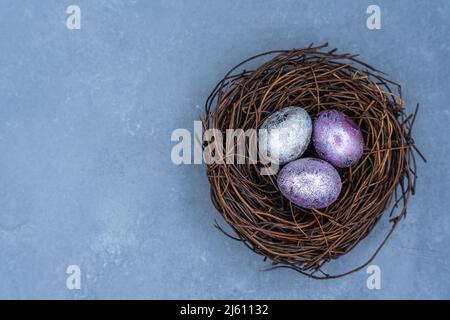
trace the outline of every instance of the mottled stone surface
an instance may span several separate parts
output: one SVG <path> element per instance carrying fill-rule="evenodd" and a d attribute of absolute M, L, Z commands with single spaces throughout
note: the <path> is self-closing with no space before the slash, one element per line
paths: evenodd
<path fill-rule="evenodd" d="M 316 151 L 321 158 L 329 162 L 339 168 L 349 167 L 357 163 L 363 154 L 364 142 L 363 136 L 359 127 L 352 119 L 343 113 L 333 109 L 319 112 L 313 123 L 313 143 Z"/>
<path fill-rule="evenodd" d="M 289 163 L 279 172 L 277 180 L 278 186 L 283 195 L 296 205 L 305 208 L 314 208 L 318 209 L 327 207 L 337 200 L 341 191 L 342 183 L 339 174 L 333 166 L 324 160 L 312 158 L 302 158 Z"/>
<path fill-rule="evenodd" d="M 262 124 L 259 131 L 259 149 L 261 154 L 266 156 L 275 163 L 284 164 L 299 158 L 307 148 L 311 138 L 312 128 L 312 121 L 309 115 L 303 108 L 292 106 L 281 109 L 269 116 Z"/>

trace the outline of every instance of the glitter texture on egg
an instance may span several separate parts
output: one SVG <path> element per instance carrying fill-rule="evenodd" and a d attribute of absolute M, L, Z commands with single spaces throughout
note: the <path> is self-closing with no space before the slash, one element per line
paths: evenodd
<path fill-rule="evenodd" d="M 336 110 L 327 110 L 320 112 L 314 122 L 313 135 L 313 141 L 316 151 L 321 158 L 329 162 L 339 168 L 349 167 L 357 163 L 363 154 L 364 142 L 363 136 L 360 129 L 356 123 L 345 114 Z"/>
<path fill-rule="evenodd" d="M 313 208 L 318 209 L 327 207 L 333 203 L 338 198 L 342 188 L 342 183 L 339 174 L 333 166 L 327 162 L 320 159 L 310 158 L 304 158 L 288 163 L 280 172 L 277 181 L 278 186 L 282 194 L 292 202 L 300 207 L 309 209 Z"/>
<path fill-rule="evenodd" d="M 364 266 L 371 262 L 392 235 L 399 222 L 404 220 L 416 184 L 417 156 L 425 160 L 415 144 L 412 133 L 418 109 L 410 114 L 402 97 L 401 86 L 355 57 L 356 53 L 343 53 L 334 48 L 311 45 L 305 48 L 289 50 L 277 50 L 255 55 L 232 67 L 216 85 L 205 103 L 205 113 L 202 119 L 204 129 L 223 131 L 230 129 L 258 130 L 268 117 L 285 106 L 301 106 L 315 119 L 320 111 L 334 108 L 350 117 L 360 126 L 364 141 L 364 156 L 350 169 L 339 169 L 328 162 L 328 171 L 335 173 L 325 176 L 335 188 L 316 188 L 328 190 L 339 190 L 338 170 L 342 180 L 341 191 L 336 200 L 326 208 L 308 209 L 300 206 L 321 206 L 318 193 L 310 192 L 312 181 L 300 182 L 310 176 L 299 170 L 294 180 L 288 173 L 293 171 L 292 163 L 285 164 L 275 176 L 277 166 L 268 167 L 259 154 L 256 160 L 252 155 L 245 164 L 217 162 L 207 165 L 206 176 L 210 184 L 212 203 L 230 229 L 217 223 L 216 228 L 228 235 L 227 229 L 234 231 L 232 236 L 272 263 L 271 269 L 288 268 L 315 279 L 335 279 L 357 272 L 362 267 L 342 263 L 339 268 L 327 267 L 331 261 L 345 256 L 373 231 L 373 227 L 383 215 L 389 215 L 390 226 L 384 225 L 372 252 L 364 252 L 365 261 L 359 261 Z M 321 160 L 312 144 L 301 157 L 314 157 Z M 255 137 L 248 136 L 249 155 L 255 154 Z M 243 139 L 227 139 L 224 145 L 231 144 L 236 151 Z M 318 178 L 316 182 L 319 186 L 324 182 Z M 313 205 L 305 203 L 311 197 Z M 301 158 L 293 163 L 307 161 Z M 303 192 L 304 200 L 297 196 Z M 337 269 L 343 272 L 329 273 Z"/>
<path fill-rule="evenodd" d="M 312 130 L 312 121 L 309 115 L 303 108 L 291 106 L 282 109 L 274 113 L 267 118 L 260 127 L 259 136 L 259 147 L 260 153 L 275 163 L 284 164 L 296 159 L 302 155 L 308 146 L 311 138 Z"/>

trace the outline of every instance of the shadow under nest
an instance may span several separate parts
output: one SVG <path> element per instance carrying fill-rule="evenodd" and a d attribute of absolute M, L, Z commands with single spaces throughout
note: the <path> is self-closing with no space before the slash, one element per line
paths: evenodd
<path fill-rule="evenodd" d="M 213 163 L 208 165 L 207 174 L 211 187 L 211 196 L 213 203 L 224 219 L 236 231 L 236 236 L 229 235 L 217 224 L 218 228 L 232 238 L 241 241 L 255 252 L 272 261 L 272 268 L 290 268 L 315 279 L 328 279 L 340 277 L 362 269 L 370 263 L 392 234 L 398 224 L 406 215 L 408 202 L 415 189 L 416 179 L 416 154 L 423 158 L 412 139 L 412 130 L 418 109 L 413 114 L 406 114 L 400 86 L 386 78 L 384 74 L 357 59 L 356 55 L 336 53 L 336 49 L 326 52 L 326 45 L 290 50 L 272 51 L 258 55 L 244 61 L 229 71 L 217 85 L 206 102 L 203 122 L 204 130 L 218 129 L 225 135 L 226 129 L 258 129 L 267 116 L 283 108 L 290 106 L 302 106 L 314 118 L 321 110 L 336 109 L 351 117 L 360 127 L 365 140 L 364 153 L 360 161 L 352 167 L 338 170 L 343 183 L 341 193 L 337 201 L 325 209 L 304 209 L 294 205 L 281 195 L 276 182 L 276 175 L 261 175 L 262 163 L 237 164 Z M 369 259 L 357 267 L 338 275 L 331 275 L 322 270 L 324 264 L 348 253 L 368 234 L 386 211 L 389 212 L 392 225 L 384 239 Z M 251 72 L 244 69 L 246 65 L 260 60 L 267 60 Z M 302 157 L 318 157 L 311 145 Z"/>

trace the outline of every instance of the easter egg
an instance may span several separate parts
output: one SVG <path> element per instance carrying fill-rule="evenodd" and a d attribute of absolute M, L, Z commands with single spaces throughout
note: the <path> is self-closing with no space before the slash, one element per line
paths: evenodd
<path fill-rule="evenodd" d="M 363 154 L 364 142 L 363 136 L 359 127 L 353 120 L 343 113 L 336 110 L 328 110 L 320 112 L 314 122 L 313 129 L 313 143 L 316 151 L 321 158 L 331 163 L 336 167 L 341 168 L 349 167 L 357 163 Z"/>
<path fill-rule="evenodd" d="M 293 203 L 303 208 L 311 209 L 312 208 L 318 209 L 327 207 L 333 203 L 338 198 L 342 188 L 342 183 L 338 172 L 333 166 L 324 160 L 313 158 L 302 158 L 291 162 L 282 168 L 277 177 L 277 182 L 279 189 L 283 195 Z"/>
<path fill-rule="evenodd" d="M 309 115 L 303 108 L 291 106 L 282 109 L 274 113 L 267 118 L 260 127 L 259 136 L 259 147 L 260 153 L 272 161 L 279 164 L 285 164 L 300 157 L 307 148 L 311 138 L 312 130 L 312 121 Z"/>

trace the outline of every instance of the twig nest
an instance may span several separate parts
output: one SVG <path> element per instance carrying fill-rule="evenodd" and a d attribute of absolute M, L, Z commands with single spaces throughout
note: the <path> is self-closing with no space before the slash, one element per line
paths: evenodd
<path fill-rule="evenodd" d="M 315 149 L 319 156 L 330 163 L 339 168 L 349 167 L 356 164 L 363 155 L 364 141 L 363 136 L 357 124 L 350 118 L 342 112 L 333 109 L 323 111 L 318 114 L 317 118 L 314 122 L 314 131 L 313 140 Z"/>
<path fill-rule="evenodd" d="M 269 159 L 279 164 L 285 164 L 300 157 L 304 152 L 308 146 L 311 138 L 312 130 L 312 121 L 309 115 L 303 108 L 291 106 L 275 112 L 267 118 L 261 126 L 259 136 L 259 144 L 260 152 Z"/>
<path fill-rule="evenodd" d="M 211 186 L 211 195 L 214 205 L 236 234 L 231 236 L 242 241 L 255 252 L 272 261 L 274 268 L 287 267 L 314 278 L 335 278 L 359 270 L 370 262 L 386 242 L 382 242 L 373 255 L 364 263 L 338 275 L 327 274 L 323 268 L 327 262 L 347 254 L 370 232 L 386 210 L 392 208 L 399 211 L 391 211 L 392 228 L 387 231 L 386 240 L 405 215 L 409 198 L 414 191 L 416 172 L 414 156 L 416 151 L 412 137 L 412 128 L 417 111 L 413 115 L 406 114 L 399 85 L 387 79 L 375 69 L 360 61 L 350 54 L 337 54 L 336 50 L 326 51 L 324 46 L 299 49 L 274 51 L 253 57 L 233 68 L 218 84 L 206 102 L 206 114 L 203 120 L 204 129 L 216 129 L 224 134 L 228 129 L 233 128 L 258 130 L 264 122 L 271 123 L 278 111 L 291 106 L 300 106 L 315 120 L 321 112 L 333 109 L 344 114 L 357 124 L 363 139 L 362 154 L 360 146 L 354 150 L 343 147 L 345 157 L 341 153 L 335 162 L 327 152 L 326 144 L 322 149 L 320 142 L 316 140 L 320 156 L 311 142 L 301 157 L 326 158 L 338 165 L 338 172 L 342 185 L 339 197 L 327 207 L 308 209 L 312 205 L 295 202 L 295 194 L 286 198 L 283 193 L 288 194 L 282 183 L 277 184 L 277 175 L 263 174 L 261 170 L 271 165 L 260 161 L 242 164 L 214 163 L 208 165 L 207 173 Z M 248 62 L 254 62 L 262 57 L 269 58 L 255 70 L 242 70 Z M 293 143 L 286 160 L 303 152 L 303 142 L 298 146 Z M 353 123 L 342 125 L 341 129 L 352 132 Z M 308 140 L 302 133 L 302 141 Z M 236 141 L 224 141 L 234 145 Z M 357 134 L 354 139 L 361 141 Z"/>

